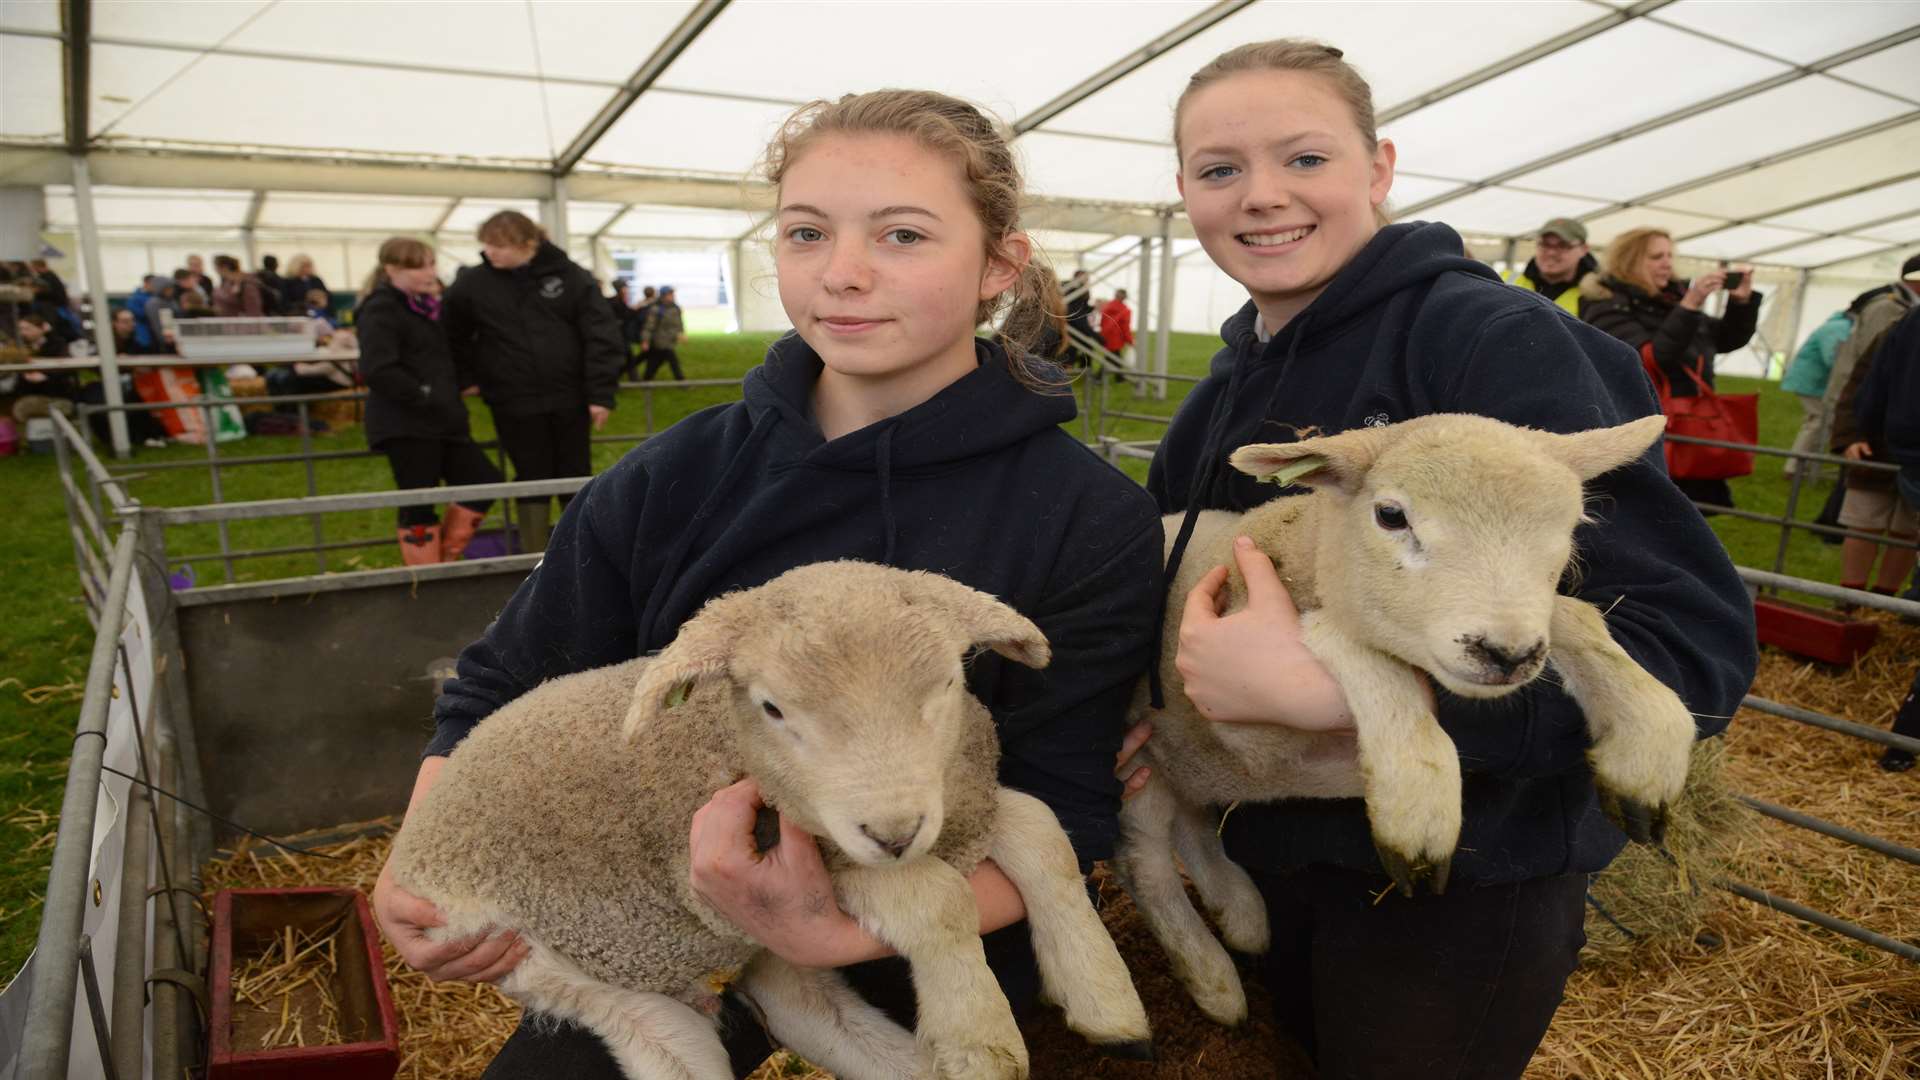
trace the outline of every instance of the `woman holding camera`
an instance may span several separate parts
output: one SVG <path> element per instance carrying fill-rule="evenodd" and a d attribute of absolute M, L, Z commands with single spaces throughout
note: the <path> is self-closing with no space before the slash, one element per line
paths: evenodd
<path fill-rule="evenodd" d="M 1674 244 L 1664 229 L 1644 227 L 1622 233 L 1607 246 L 1601 274 L 1589 274 L 1581 283 L 1579 310 L 1581 319 L 1639 349 L 1644 364 L 1664 378 L 1673 397 L 1689 397 L 1697 394 L 1696 379 L 1707 387 L 1714 386 L 1714 357 L 1747 345 L 1755 330 L 1761 296 L 1754 291 L 1750 266 L 1713 269 L 1688 282 L 1673 277 Z M 1675 485 L 1697 503 L 1731 507 L 1732 499 L 1726 480 L 1674 478 Z M 1729 294 L 1724 316 L 1716 318 L 1702 311 L 1707 298 L 1725 288 Z"/>

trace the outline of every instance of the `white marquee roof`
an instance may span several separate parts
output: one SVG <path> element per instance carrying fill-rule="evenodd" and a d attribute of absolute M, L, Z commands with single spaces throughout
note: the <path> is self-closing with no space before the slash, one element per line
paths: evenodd
<path fill-rule="evenodd" d="M 1920 0 L 1400 2 L 1027 2 L 691 0 L 614 4 L 542 0 L 339 3 L 322 0 L 0 0 L 0 185 L 45 185 L 49 227 L 72 226 L 71 152 L 88 153 L 103 233 L 227 230 L 460 233 L 502 205 L 532 210 L 562 176 L 572 234 L 726 240 L 752 232 L 758 193 L 744 182 L 775 125 L 797 102 L 892 84 L 955 92 L 993 109 L 1013 129 L 1041 207 L 1035 225 L 1086 237 L 1158 233 L 1161 211 L 1179 209 L 1172 180 L 1171 105 L 1189 73 L 1228 46 L 1275 36 L 1313 36 L 1340 46 L 1374 85 L 1381 132 L 1400 147 L 1395 211 L 1491 237 L 1524 236 L 1551 215 L 1587 219 L 1598 243 L 1637 223 L 1668 225 L 1689 254 L 1813 268 L 1920 244 Z"/>

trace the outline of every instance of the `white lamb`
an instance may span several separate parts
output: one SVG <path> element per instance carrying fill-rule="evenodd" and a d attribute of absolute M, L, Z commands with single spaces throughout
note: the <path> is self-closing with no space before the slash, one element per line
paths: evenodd
<path fill-rule="evenodd" d="M 1591 737 L 1589 758 L 1606 812 L 1636 840 L 1658 841 L 1668 806 L 1684 785 L 1695 726 L 1683 702 L 1618 647 L 1595 606 L 1556 592 L 1572 556 L 1572 533 L 1584 519 L 1582 483 L 1639 457 L 1664 429 L 1662 416 L 1572 435 L 1550 434 L 1467 415 L 1430 415 L 1406 422 L 1282 444 L 1244 446 L 1229 459 L 1242 472 L 1308 485 L 1310 494 L 1271 501 L 1245 514 L 1202 512 L 1171 588 L 1161 667 L 1166 709 L 1150 711 L 1143 685 L 1134 712 L 1155 725 L 1140 762 L 1153 768 L 1153 781 L 1123 807 L 1118 871 L 1198 1006 L 1217 1022 L 1237 1025 L 1247 1014 L 1244 994 L 1231 960 L 1187 899 L 1173 856 L 1176 852 L 1229 944 L 1248 954 L 1267 950 L 1269 929 L 1263 901 L 1249 877 L 1221 849 L 1216 808 L 1239 801 L 1363 796 L 1383 866 L 1408 895 L 1422 878 L 1443 890 L 1462 818 L 1460 757 L 1427 705 L 1420 670 L 1457 696 L 1487 699 L 1511 693 L 1552 667 L 1585 716 Z M 1269 725 L 1211 723 L 1186 697 L 1176 661 L 1183 599 L 1208 571 L 1233 562 L 1232 539 L 1244 533 L 1272 560 L 1302 616 L 1303 642 L 1345 689 L 1357 733 L 1357 764 L 1350 739 Z M 1229 610 L 1245 607 L 1245 588 L 1235 570 Z M 1182 518 L 1166 517 L 1169 551 Z"/>
<path fill-rule="evenodd" d="M 978 645 L 1035 668 L 1048 663 L 1049 645 L 1034 624 L 991 597 L 936 575 L 840 561 L 797 568 L 760 587 L 712 600 L 660 655 L 546 682 L 478 726 L 451 756 L 437 785 L 407 819 L 392 852 L 395 882 L 446 912 L 442 938 L 517 929 L 532 950 L 500 988 L 531 1010 L 574 1021 L 602 1036 L 629 1078 L 715 1080 L 733 1076 L 714 1023 L 720 991 L 733 985 L 760 1007 L 773 1038 L 846 1079 L 1026 1077 L 1028 1056 L 1006 1000 L 985 961 L 968 873 L 991 857 L 1021 891 L 1047 996 L 1089 1040 L 1128 1057 L 1151 1054 L 1147 1020 L 1126 968 L 1091 905 L 1065 833 L 1044 803 L 996 784 L 998 745 L 991 715 L 965 688 L 963 660 Z M 761 950 L 690 890 L 688 840 L 691 817 L 713 792 L 746 774 L 758 780 L 769 806 L 818 838 L 841 906 L 910 962 L 919 1005 L 918 1041 L 852 992 L 835 972 L 798 969 Z"/>

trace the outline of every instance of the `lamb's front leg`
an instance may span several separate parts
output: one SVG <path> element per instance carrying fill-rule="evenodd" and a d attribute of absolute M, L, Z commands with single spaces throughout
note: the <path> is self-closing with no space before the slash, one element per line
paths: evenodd
<path fill-rule="evenodd" d="M 1009 1004 L 985 958 L 974 894 L 964 875 L 937 858 L 924 857 L 902 867 L 854 867 L 837 873 L 834 882 L 842 907 L 870 933 L 890 945 L 910 963 L 919 1008 L 917 1037 L 932 1050 L 938 1075 L 945 1080 L 1022 1080 L 1029 1075 L 1028 1055 Z"/>
<path fill-rule="evenodd" d="M 1147 1016 L 1125 963 L 1090 900 L 1071 845 L 1052 810 L 1033 796 L 1001 787 L 989 855 L 1018 890 L 1024 903 L 1045 996 L 1062 1007 L 1067 1025 L 1109 1055 L 1140 1060 L 1153 1060 Z"/>
<path fill-rule="evenodd" d="M 1384 868 L 1408 897 L 1419 881 L 1429 878 L 1435 893 L 1444 892 L 1462 821 L 1462 779 L 1457 749 L 1429 709 L 1419 673 L 1400 661 L 1353 639 L 1315 612 L 1303 617 L 1303 642 L 1328 669 L 1343 688 L 1354 717 L 1363 784 L 1373 837 Z"/>
<path fill-rule="evenodd" d="M 1663 841 L 1668 807 L 1680 796 L 1685 785 L 1690 753 L 1698 731 L 1691 714 L 1677 694 L 1634 661 L 1612 637 L 1598 608 L 1574 597 L 1559 596 L 1551 623 L 1551 661 L 1569 695 L 1580 705 L 1587 722 L 1592 745 L 1588 756 L 1600 790 L 1602 810 L 1634 841 L 1657 844 Z"/>

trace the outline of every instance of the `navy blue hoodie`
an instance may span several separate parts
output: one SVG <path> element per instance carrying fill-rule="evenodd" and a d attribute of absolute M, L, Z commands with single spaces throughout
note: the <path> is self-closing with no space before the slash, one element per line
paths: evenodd
<path fill-rule="evenodd" d="M 1291 442 L 1308 426 L 1324 434 L 1444 412 L 1471 413 L 1561 433 L 1614 425 L 1658 411 L 1634 349 L 1575 318 L 1540 296 L 1502 284 L 1489 267 L 1464 257 L 1460 237 L 1444 224 L 1405 223 L 1383 228 L 1311 304 L 1266 343 L 1256 338 L 1256 311 L 1251 302 L 1224 324 L 1224 347 L 1176 416 L 1150 470 L 1149 490 L 1167 513 L 1199 508 L 1243 510 L 1286 493 L 1225 466 L 1225 454 L 1249 442 Z M 1673 688 L 1696 714 L 1702 735 L 1722 731 L 1750 683 L 1757 660 L 1751 604 L 1720 542 L 1666 476 L 1657 444 L 1640 460 L 1587 485 L 1594 522 L 1575 535 L 1583 574 L 1564 588 L 1604 609 L 1614 638 L 1645 668 Z M 1503 699 L 1480 703 L 1440 694 L 1439 720 L 1459 748 L 1465 775 L 1465 821 L 1451 875 L 1456 883 L 1508 882 L 1605 867 L 1626 840 L 1599 812 L 1589 769 L 1584 719 L 1571 699 L 1545 678 Z M 1294 800 L 1236 808 L 1224 827 L 1229 852 L 1242 863 L 1277 870 L 1319 863 L 1380 872 L 1360 800 Z"/>
<path fill-rule="evenodd" d="M 1036 622 L 1053 647 L 1051 666 L 1037 673 L 987 652 L 969 665 L 969 688 L 994 713 L 1002 743 L 1001 781 L 1038 797 L 1055 810 L 1084 864 L 1110 855 L 1116 831 L 1119 787 L 1112 774 L 1131 690 L 1150 656 L 1159 598 L 1162 531 L 1154 505 L 1141 488 L 1059 429 L 1076 414 L 1071 396 L 1037 394 L 1013 380 L 999 346 L 979 342 L 980 366 L 918 407 L 828 442 L 811 419 L 809 401 L 822 361 L 799 337 L 788 334 L 744 380 L 744 401 L 703 410 L 650 439 L 588 485 L 563 515 L 542 561 L 481 638 L 466 649 L 436 708 L 437 731 L 426 752 L 445 755 L 478 721 L 546 679 L 622 661 L 664 647 L 706 600 L 729 591 L 756 586 L 797 565 L 846 557 L 939 573 L 996 596 Z"/>

